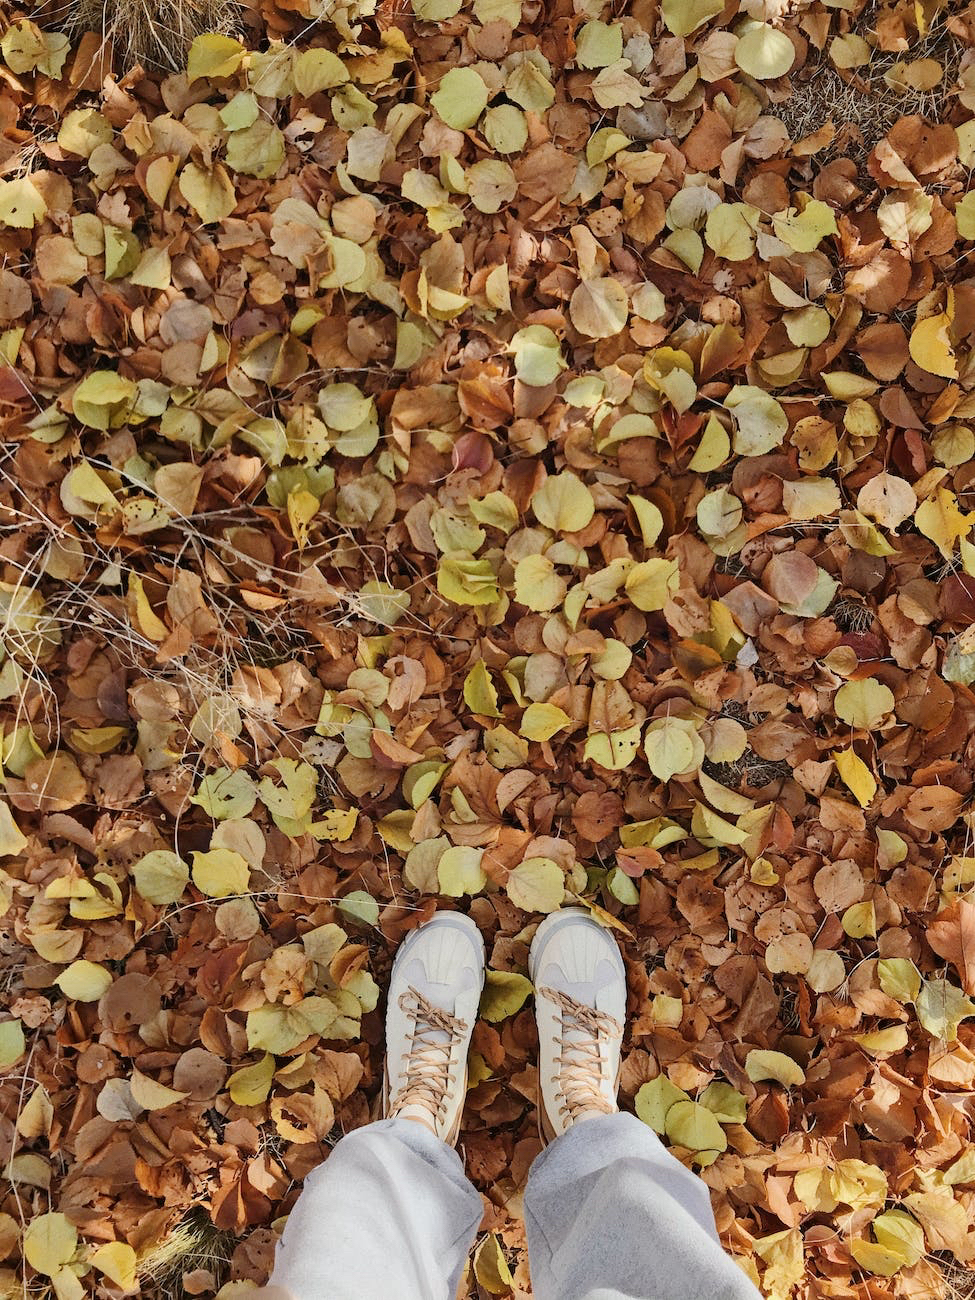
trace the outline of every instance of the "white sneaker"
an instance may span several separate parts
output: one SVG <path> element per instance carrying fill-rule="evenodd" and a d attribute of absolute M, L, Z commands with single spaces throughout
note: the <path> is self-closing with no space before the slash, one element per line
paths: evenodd
<path fill-rule="evenodd" d="M 485 977 L 485 949 L 475 921 L 462 913 L 440 912 L 408 935 L 398 948 L 391 974 L 386 1017 L 386 1054 L 382 1113 L 384 1118 L 402 1117 L 419 1120 L 451 1146 L 457 1139 L 467 1087 L 467 1056 Z"/>
<path fill-rule="evenodd" d="M 529 973 L 535 988 L 535 1006 L 539 1040 L 539 1131 L 546 1142 L 566 1131 L 577 1119 L 616 1112 L 626 1000 L 625 967 L 613 935 L 582 908 L 565 908 L 548 916 L 539 926 L 530 946 Z"/>

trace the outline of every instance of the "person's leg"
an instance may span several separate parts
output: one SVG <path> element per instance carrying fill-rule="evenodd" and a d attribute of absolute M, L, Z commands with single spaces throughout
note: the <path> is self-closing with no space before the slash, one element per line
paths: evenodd
<path fill-rule="evenodd" d="M 454 1300 L 459 1280 L 482 1216 L 482 1199 L 467 1179 L 458 1153 L 421 1124 L 404 1119 L 386 1119 L 365 1126 L 341 1139 L 325 1163 L 310 1174 L 282 1235 L 270 1284 L 297 1300 L 438 1300 Z"/>
<path fill-rule="evenodd" d="M 573 1125 L 538 1156 L 530 1172 L 523 1200 L 534 1297 L 542 1300 L 759 1300 L 758 1290 L 720 1246 L 706 1185 L 667 1151 L 656 1134 L 634 1115 L 620 1113 L 590 1117 Z"/>
<path fill-rule="evenodd" d="M 461 1272 L 482 1216 L 482 1200 L 464 1174 L 462 1163 L 454 1150 L 466 1091 L 468 1051 L 484 979 L 484 945 L 474 921 L 460 913 L 441 912 L 402 941 L 393 965 L 387 1003 L 383 1119 L 347 1135 L 308 1180 L 286 1224 L 265 1300 L 444 1300 L 454 1300 Z"/>
<path fill-rule="evenodd" d="M 663 1147 L 658 1137 L 636 1117 L 618 1112 L 617 1096 L 626 1000 L 625 969 L 613 935 L 580 909 L 564 909 L 543 921 L 532 940 L 529 964 L 539 1033 L 539 1118 L 541 1135 L 551 1143 L 534 1162 L 525 1190 L 524 1208 L 533 1291 L 536 1300 L 759 1300 L 755 1287 L 720 1247 L 706 1186 Z"/>

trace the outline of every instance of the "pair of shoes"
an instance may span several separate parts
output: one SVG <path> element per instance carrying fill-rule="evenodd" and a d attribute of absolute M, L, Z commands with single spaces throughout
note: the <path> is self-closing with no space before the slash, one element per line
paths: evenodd
<path fill-rule="evenodd" d="M 457 1142 L 467 1086 L 467 1057 L 485 977 L 485 949 L 476 924 L 463 913 L 441 912 L 405 938 L 393 963 L 385 1025 L 387 1046 L 382 1115 L 420 1121 L 450 1146 Z M 552 1140 L 582 1118 L 616 1112 L 626 994 L 625 971 L 620 951 L 610 932 L 581 908 L 568 908 L 551 914 L 539 925 L 530 947 L 529 972 L 534 988 L 539 1040 L 539 1128 L 543 1142 Z"/>

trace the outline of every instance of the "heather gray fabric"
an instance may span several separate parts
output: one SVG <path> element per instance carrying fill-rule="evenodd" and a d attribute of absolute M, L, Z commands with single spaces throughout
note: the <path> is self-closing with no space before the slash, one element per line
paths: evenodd
<path fill-rule="evenodd" d="M 395 1118 L 373 1122 L 343 1137 L 324 1163 L 311 1173 L 286 1224 L 269 1284 L 279 1287 L 296 1300 L 453 1300 L 483 1212 L 482 1199 L 467 1178 L 459 1155 L 424 1126 L 411 1120 Z"/>
<path fill-rule="evenodd" d="M 671 1155 L 651 1129 L 633 1115 L 620 1113 L 579 1121 L 535 1158 L 523 1195 L 534 1300 L 760 1300 L 760 1293 L 720 1246 L 706 1185 Z"/>
<path fill-rule="evenodd" d="M 760 1300 L 760 1294 L 719 1244 L 706 1185 L 671 1156 L 653 1132 L 636 1117 L 622 1113 L 581 1120 L 542 1152 L 531 1167 L 524 1200 L 534 1300 Z M 324 1164 L 310 1175 L 286 1226 L 278 1251 L 267 1300 L 453 1300 L 482 1215 L 482 1199 L 467 1179 L 458 1154 L 418 1123 L 394 1118 L 370 1124 L 342 1139 Z"/>

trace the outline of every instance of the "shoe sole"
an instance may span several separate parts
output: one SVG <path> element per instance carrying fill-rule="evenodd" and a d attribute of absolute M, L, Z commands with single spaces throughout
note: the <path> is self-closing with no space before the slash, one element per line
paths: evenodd
<path fill-rule="evenodd" d="M 566 918 L 583 918 L 595 925 L 600 925 L 585 908 L 565 908 L 549 914 L 539 925 L 532 939 L 529 954 L 529 975 L 534 988 L 536 981 L 536 969 L 539 955 L 547 939 L 553 931 L 570 923 Z M 540 1077 L 537 1087 L 536 1107 L 538 1119 L 538 1133 L 543 1149 L 560 1135 L 551 1124 L 543 1099 Z M 625 982 L 625 966 L 617 944 L 610 936 L 621 976 Z M 616 1077 L 615 1089 L 618 1093 L 622 1061 Z"/>
<path fill-rule="evenodd" d="M 453 928 L 465 930 L 478 941 L 482 962 L 481 990 L 483 991 L 486 973 L 486 949 L 483 938 L 475 922 L 464 913 L 443 911 L 437 913 L 421 927 L 410 933 L 415 934 L 431 925 L 436 926 L 448 925 Z M 381 1097 L 381 1118 L 388 1118 L 389 1091 L 388 1060 L 384 1056 L 383 1087 Z M 391 968 L 390 981 L 391 987 L 399 968 L 408 951 L 407 945 L 409 936 L 399 946 Z M 455 1146 L 459 1136 L 463 1111 L 461 1106 L 454 1124 L 444 1140 L 451 1146 Z M 465 1060 L 464 1077 L 464 1089 L 466 1094 L 469 1077 L 469 1070 Z M 449 916 L 450 920 L 438 920 Z"/>

